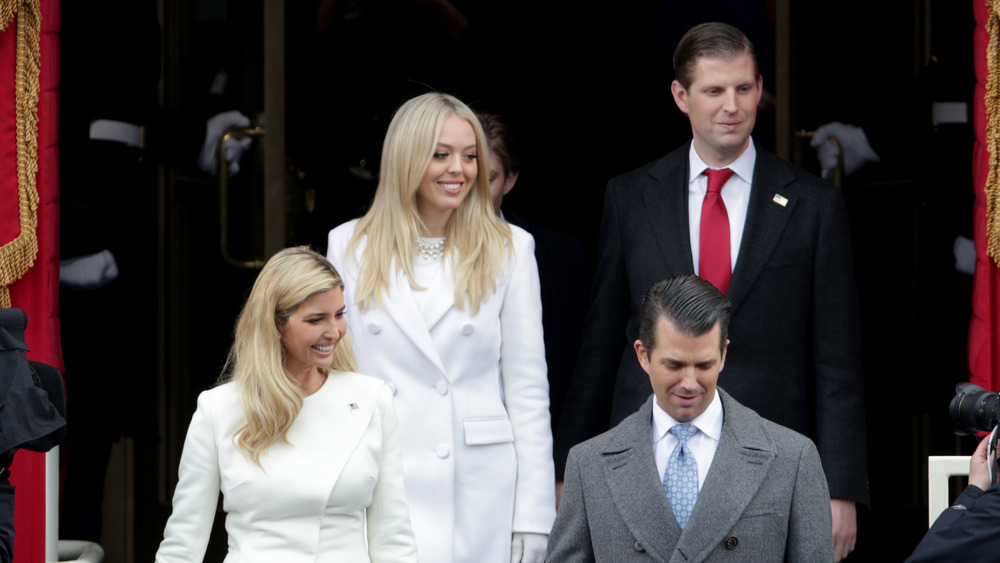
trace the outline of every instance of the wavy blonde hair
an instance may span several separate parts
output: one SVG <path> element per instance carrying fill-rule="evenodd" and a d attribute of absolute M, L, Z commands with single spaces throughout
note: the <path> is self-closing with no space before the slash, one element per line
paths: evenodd
<path fill-rule="evenodd" d="M 481 304 L 496 291 L 496 282 L 509 256 L 511 233 L 509 226 L 495 215 L 489 193 L 488 145 L 480 123 L 471 109 L 455 97 L 440 93 L 428 93 L 409 100 L 398 109 L 389 126 L 383 145 L 379 182 L 370 210 L 360 219 L 348 247 L 348 256 L 355 256 L 362 239 L 365 243 L 354 300 L 362 307 L 370 307 L 373 301 L 380 305 L 400 268 L 404 271 L 412 287 L 419 288 L 413 274 L 413 260 L 423 224 L 416 207 L 416 194 L 433 156 L 445 119 L 452 114 L 468 121 L 475 132 L 478 174 L 475 184 L 458 208 L 452 213 L 446 229 L 445 258 L 451 261 L 455 275 L 455 306 L 463 311 L 467 295 L 473 315 L 477 313 Z"/>
<path fill-rule="evenodd" d="M 285 324 L 301 303 L 314 294 L 344 286 L 341 276 L 326 258 L 303 246 L 280 250 L 266 264 L 258 276 L 236 323 L 234 339 L 220 382 L 232 380 L 236 384 L 247 421 L 234 436 L 236 447 L 258 466 L 260 455 L 278 439 L 287 441 L 287 433 L 302 407 L 304 394 L 284 367 L 284 353 L 278 328 Z M 335 348 L 330 369 L 324 371 L 356 371 L 356 363 L 349 335 L 345 333 Z"/>

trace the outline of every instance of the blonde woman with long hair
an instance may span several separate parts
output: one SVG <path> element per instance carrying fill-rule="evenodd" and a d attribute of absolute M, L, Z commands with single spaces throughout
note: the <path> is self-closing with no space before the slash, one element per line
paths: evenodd
<path fill-rule="evenodd" d="M 328 257 L 345 275 L 352 333 L 361 371 L 385 379 L 392 388 L 400 423 L 404 472 L 413 526 L 421 561 L 437 563 L 477 563 L 542 562 L 555 511 L 554 478 L 538 277 L 531 236 L 499 219 L 493 211 L 488 188 L 488 149 L 479 123 L 470 108 L 452 96 L 432 92 L 409 100 L 396 111 L 384 141 L 379 183 L 370 211 L 359 219 L 339 226 L 330 233 Z"/>
<path fill-rule="evenodd" d="M 223 496 L 229 551 L 225 561 L 334 562 L 345 561 L 384 562 L 417 561 L 405 497 L 396 420 L 390 388 L 380 380 L 355 373 L 356 364 L 346 327 L 343 280 L 327 259 L 305 247 L 284 249 L 270 259 L 258 276 L 237 322 L 234 340 L 220 386 L 200 394 L 183 450 L 171 514 L 155 561 L 203 561 L 221 490 Z"/>

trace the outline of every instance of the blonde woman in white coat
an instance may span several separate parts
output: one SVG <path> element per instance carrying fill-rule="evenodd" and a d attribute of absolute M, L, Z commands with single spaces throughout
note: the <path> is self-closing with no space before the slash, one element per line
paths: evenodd
<path fill-rule="evenodd" d="M 355 363 L 344 319 L 343 281 L 326 258 L 304 247 L 281 250 L 262 268 L 239 318 L 223 384 L 201 394 L 183 449 L 171 515 L 156 557 L 156 562 L 202 562 L 221 490 L 229 540 L 226 562 L 416 562 L 417 556 L 405 498 L 396 419 L 389 388 L 381 380 L 354 373 Z"/>
<path fill-rule="evenodd" d="M 379 184 L 370 210 L 364 217 L 337 227 L 330 233 L 328 256 L 345 276 L 351 327 L 360 370 L 386 380 L 392 388 L 400 423 L 404 472 L 412 521 L 421 561 L 437 563 L 542 562 L 555 510 L 554 481 L 538 277 L 531 235 L 496 218 L 489 196 L 487 146 L 479 123 L 470 109 L 454 97 L 433 92 L 407 101 L 395 114 L 384 142 Z"/>

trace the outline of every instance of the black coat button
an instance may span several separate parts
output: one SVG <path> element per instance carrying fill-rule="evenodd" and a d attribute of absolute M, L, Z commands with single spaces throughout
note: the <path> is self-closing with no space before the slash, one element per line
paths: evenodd
<path fill-rule="evenodd" d="M 739 542 L 736 537 L 731 536 L 731 537 L 726 538 L 725 543 L 727 549 L 732 550 L 736 548 Z"/>

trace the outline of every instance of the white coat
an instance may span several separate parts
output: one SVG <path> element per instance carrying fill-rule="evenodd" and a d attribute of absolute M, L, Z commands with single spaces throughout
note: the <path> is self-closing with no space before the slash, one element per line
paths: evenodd
<path fill-rule="evenodd" d="M 401 269 L 383 302 L 362 310 L 353 300 L 364 243 L 351 258 L 345 255 L 357 222 L 352 220 L 330 232 L 328 256 L 344 279 L 347 317 L 361 372 L 385 379 L 393 389 L 400 422 L 404 473 L 413 528 L 421 561 L 439 563 L 509 563 L 512 531 L 548 534 L 555 516 L 554 479 L 538 274 L 531 235 L 512 225 L 512 259 L 497 281 L 497 289 L 473 316 L 467 300 L 463 311 L 454 306 L 454 275 L 446 259 L 439 277 L 427 289 L 420 308 Z"/>
<path fill-rule="evenodd" d="M 172 509 L 155 562 L 202 562 L 215 516 L 219 492 L 223 493 L 229 549 L 225 563 L 331 563 L 344 561 L 397 563 L 418 561 L 404 493 L 396 420 L 389 388 L 382 381 L 355 373 L 331 372 L 321 388 L 305 398 L 303 407 L 287 434 L 288 443 L 278 440 L 260 456 L 262 470 L 235 447 L 233 436 L 246 421 L 235 383 L 229 383 L 200 394 L 183 450 Z"/>

